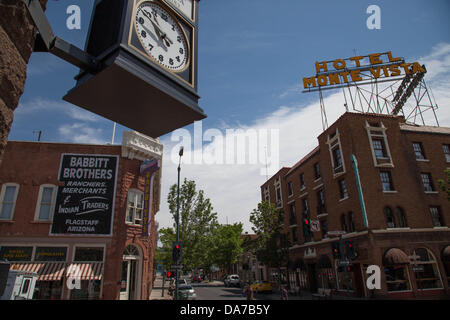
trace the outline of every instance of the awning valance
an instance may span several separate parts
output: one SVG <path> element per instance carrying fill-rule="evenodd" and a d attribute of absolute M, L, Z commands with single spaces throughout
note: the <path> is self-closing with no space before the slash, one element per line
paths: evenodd
<path fill-rule="evenodd" d="M 62 277 L 64 273 L 66 264 L 64 263 L 47 262 L 45 263 L 28 263 L 12 264 L 9 270 L 16 270 L 37 273 L 39 276 L 37 280 L 40 281 L 59 281 Z"/>
<path fill-rule="evenodd" d="M 387 266 L 391 265 L 402 264 L 410 264 L 410 260 L 406 254 L 406 253 L 401 250 L 402 249 L 394 248 L 390 248 L 385 254 L 383 258 L 383 264 Z"/>
<path fill-rule="evenodd" d="M 92 263 L 78 263 L 70 264 L 67 269 L 66 277 L 70 278 L 82 280 L 101 280 L 103 272 L 103 262 L 94 262 Z"/>

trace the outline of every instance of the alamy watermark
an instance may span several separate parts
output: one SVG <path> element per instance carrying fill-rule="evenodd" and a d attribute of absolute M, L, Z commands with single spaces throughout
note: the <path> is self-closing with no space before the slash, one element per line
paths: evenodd
<path fill-rule="evenodd" d="M 367 8 L 366 13 L 371 15 L 366 19 L 366 25 L 369 30 L 377 29 L 381 29 L 381 10 L 379 6 L 377 5 L 371 5 Z"/>
<path fill-rule="evenodd" d="M 194 128 L 193 135 L 186 129 L 179 129 L 173 132 L 171 136 L 171 141 L 179 143 L 171 149 L 171 160 L 177 164 L 179 160 L 178 152 L 180 145 L 184 147 L 183 163 L 187 164 L 226 165 L 261 165 L 260 175 L 271 175 L 275 173 L 279 170 L 279 129 L 229 129 L 221 130 L 214 128 L 209 128 L 203 132 L 202 121 L 194 122 Z"/>

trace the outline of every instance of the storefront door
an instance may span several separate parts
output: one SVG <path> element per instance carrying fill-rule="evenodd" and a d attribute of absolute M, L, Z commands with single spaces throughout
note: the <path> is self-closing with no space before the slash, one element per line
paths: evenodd
<path fill-rule="evenodd" d="M 121 281 L 120 300 L 132 300 L 137 298 L 136 289 L 137 262 L 137 260 L 124 260 L 122 264 L 122 276 Z"/>

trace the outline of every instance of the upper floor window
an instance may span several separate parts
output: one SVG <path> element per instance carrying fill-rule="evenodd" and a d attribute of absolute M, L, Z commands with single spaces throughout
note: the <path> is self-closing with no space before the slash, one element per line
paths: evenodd
<path fill-rule="evenodd" d="M 397 224 L 399 228 L 405 228 L 407 227 L 407 223 L 405 214 L 402 208 L 398 207 L 396 209 L 396 214 Z"/>
<path fill-rule="evenodd" d="M 387 129 L 382 122 L 380 123 L 370 123 L 366 121 L 366 129 L 368 136 L 375 166 L 387 166 L 392 167 L 393 165 L 390 152 L 386 134 Z"/>
<path fill-rule="evenodd" d="M 295 203 L 292 203 L 288 206 L 290 207 L 290 211 L 289 224 L 291 225 L 295 225 L 297 224 L 296 217 L 296 212 Z"/>
<path fill-rule="evenodd" d="M 434 186 L 431 175 L 430 173 L 421 173 L 421 178 L 426 192 L 430 192 L 435 191 Z"/>
<path fill-rule="evenodd" d="M 346 183 L 344 179 L 340 179 L 338 183 L 339 183 L 339 187 L 341 199 L 344 199 L 348 197 L 348 191 L 346 185 Z"/>
<path fill-rule="evenodd" d="M 12 220 L 16 203 L 19 188 L 18 184 L 11 183 L 3 184 L 0 195 L 0 220 Z"/>
<path fill-rule="evenodd" d="M 385 217 L 387 226 L 387 228 L 406 228 L 407 226 L 406 217 L 402 208 L 398 207 L 395 210 L 395 215 L 390 207 L 385 207 L 384 210 Z"/>
<path fill-rule="evenodd" d="M 414 142 L 413 144 L 413 148 L 415 155 L 416 159 L 419 160 L 424 160 L 426 159 L 425 156 L 422 145 L 420 142 Z"/>
<path fill-rule="evenodd" d="M 318 200 L 317 206 L 318 204 L 317 210 L 317 214 L 321 214 L 326 213 L 325 198 L 324 194 L 324 190 L 322 189 L 317 192 L 317 202 Z"/>
<path fill-rule="evenodd" d="M 380 175 L 382 186 L 383 191 L 394 191 L 391 174 L 389 171 L 382 171 L 381 170 Z"/>
<path fill-rule="evenodd" d="M 376 158 L 380 158 L 382 159 L 387 158 L 386 147 L 385 149 L 384 140 L 382 139 L 374 139 L 376 138 L 372 139 L 372 143 L 375 155 Z"/>
<path fill-rule="evenodd" d="M 430 208 L 430 212 L 433 224 L 434 227 L 438 227 L 445 226 L 441 212 L 441 208 L 437 206 L 431 206 Z"/>
<path fill-rule="evenodd" d="M 345 214 L 342 214 L 341 217 L 341 227 L 342 231 L 348 232 L 348 228 L 346 220 L 346 218 Z"/>
<path fill-rule="evenodd" d="M 144 203 L 144 195 L 142 191 L 132 189 L 128 191 L 127 211 L 126 216 L 126 221 L 127 223 L 138 224 L 138 225 L 142 223 L 142 218 Z"/>
<path fill-rule="evenodd" d="M 292 242 L 293 244 L 297 244 L 298 242 L 298 233 L 297 228 L 293 228 L 292 231 Z"/>
<path fill-rule="evenodd" d="M 353 212 L 349 212 L 348 216 L 349 222 L 348 228 L 349 226 L 349 232 L 352 233 L 350 232 L 354 232 L 356 231 L 354 223 L 354 216 Z"/>
<path fill-rule="evenodd" d="M 443 151 L 445 156 L 446 162 L 450 162 L 450 145 L 446 144 L 445 144 L 441 147 L 443 147 Z"/>
<path fill-rule="evenodd" d="M 301 173 L 300 175 L 300 179 L 301 189 L 304 189 L 306 186 L 304 173 Z"/>
<path fill-rule="evenodd" d="M 320 168 L 319 163 L 315 163 L 314 166 L 314 170 L 315 178 L 316 180 L 320 178 L 321 176 Z"/>
<path fill-rule="evenodd" d="M 308 202 L 307 198 L 305 198 L 302 200 L 303 204 L 303 208 L 304 212 L 307 212 L 309 209 Z"/>
<path fill-rule="evenodd" d="M 55 202 L 56 190 L 56 186 L 52 185 L 41 185 L 40 187 L 35 216 L 35 220 L 42 221 L 50 221 L 52 217 L 52 213 L 54 208 Z"/>
<path fill-rule="evenodd" d="M 292 182 L 288 182 L 288 195 L 289 197 L 293 195 L 293 187 Z"/>
<path fill-rule="evenodd" d="M 384 210 L 384 212 L 386 220 L 387 228 L 394 228 L 396 227 L 394 215 L 393 216 L 392 209 L 389 207 L 385 207 Z"/>
<path fill-rule="evenodd" d="M 282 201 L 281 186 L 277 185 L 279 186 L 276 186 L 276 205 L 277 207 L 281 207 L 282 205 Z"/>

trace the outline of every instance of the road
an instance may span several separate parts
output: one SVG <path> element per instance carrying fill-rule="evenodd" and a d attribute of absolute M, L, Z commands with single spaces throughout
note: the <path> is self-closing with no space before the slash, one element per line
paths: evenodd
<path fill-rule="evenodd" d="M 201 286 L 193 284 L 195 290 L 197 295 L 197 300 L 246 300 L 246 298 L 243 294 L 241 288 L 228 287 L 220 286 Z M 254 296 L 255 300 L 271 300 L 273 299 L 272 295 L 266 294 L 255 294 Z"/>

